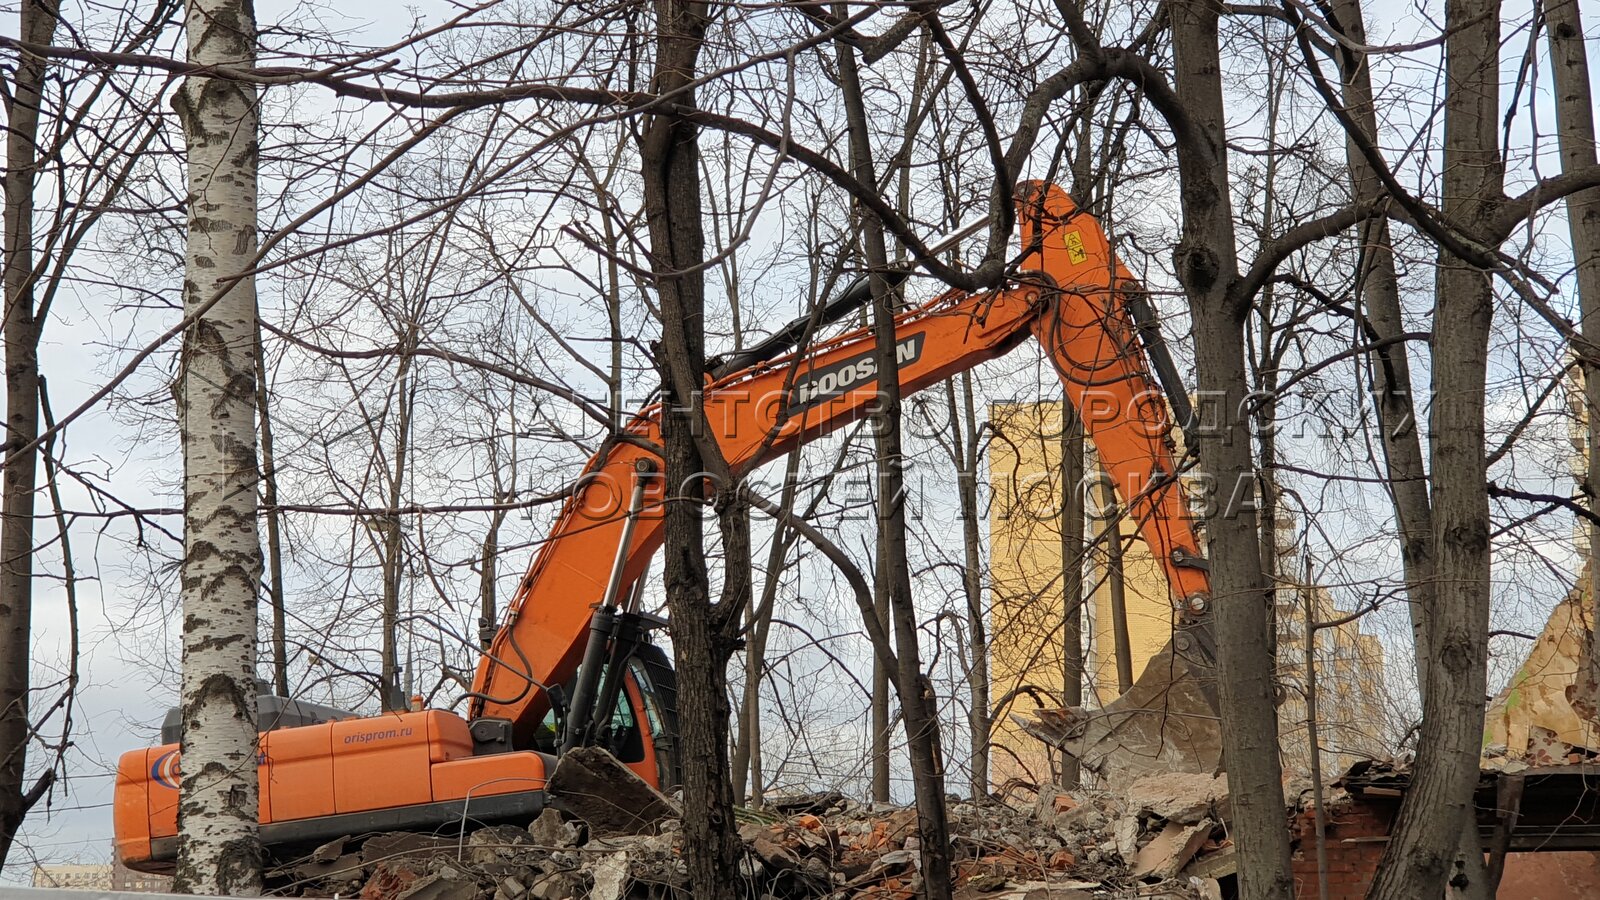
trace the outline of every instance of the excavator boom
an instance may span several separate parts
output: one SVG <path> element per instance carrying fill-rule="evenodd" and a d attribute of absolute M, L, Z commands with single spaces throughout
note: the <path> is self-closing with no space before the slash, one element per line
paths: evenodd
<path fill-rule="evenodd" d="M 896 317 L 896 351 L 902 393 L 914 393 L 1011 351 L 1032 335 L 1054 361 L 1069 400 L 1079 409 L 1102 465 L 1168 577 L 1181 628 L 1176 645 L 1146 668 L 1153 675 L 1130 690 L 1140 704 L 1095 711 L 1062 711 L 1045 727 L 1029 721 L 1026 728 L 1098 768 L 1105 757 L 1131 754 L 1137 767 L 1201 770 L 1216 768 L 1215 707 L 1206 679 L 1190 676 L 1211 664 L 1209 630 L 1205 625 L 1210 583 L 1181 491 L 1165 399 L 1170 397 L 1187 419 L 1187 398 L 1174 386 L 1163 392 L 1153 378 L 1140 337 L 1147 343 L 1154 324 L 1139 314 L 1142 289 L 1112 253 L 1101 226 L 1054 185 L 1032 184 L 1021 192 L 1022 275 L 1014 286 L 985 294 L 948 294 Z M 604 592 L 607 573 L 593 564 L 617 547 L 629 519 L 620 513 L 634 469 L 659 459 L 660 410 L 650 407 L 633 419 L 623 440 L 613 441 L 592 460 L 511 603 L 505 621 L 476 670 L 473 715 L 507 721 L 519 746 L 549 710 L 550 696 L 540 687 L 572 679 L 584 651 L 591 606 Z M 864 328 L 710 381 L 703 402 L 707 422 L 735 477 L 867 415 L 878 395 L 874 336 Z M 623 582 L 634 583 L 662 541 L 661 486 L 656 480 L 624 556 Z M 1163 381 L 1177 382 L 1169 363 Z"/>

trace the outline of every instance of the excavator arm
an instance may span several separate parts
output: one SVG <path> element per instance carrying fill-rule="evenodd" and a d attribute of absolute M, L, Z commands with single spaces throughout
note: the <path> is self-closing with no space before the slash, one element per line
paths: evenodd
<path fill-rule="evenodd" d="M 986 294 L 949 294 L 896 317 L 896 352 L 902 393 L 914 393 L 1011 351 L 1032 335 L 1045 347 L 1131 517 L 1168 576 L 1180 628 L 1173 646 L 1154 660 L 1122 705 L 1094 711 L 1061 711 L 1048 722 L 1025 727 L 1099 768 L 1107 757 L 1132 754 L 1155 768 L 1215 769 L 1215 704 L 1203 679 L 1190 673 L 1210 664 L 1209 581 L 1178 481 L 1165 396 L 1187 409 L 1187 397 L 1159 390 L 1146 363 L 1151 326 L 1127 300 L 1143 290 L 1114 256 L 1098 223 L 1055 186 L 1035 184 L 1021 193 L 1022 274 L 1014 286 Z M 476 673 L 471 712 L 475 718 L 507 723 L 513 746 L 527 746 L 553 703 L 549 687 L 573 680 L 589 646 L 593 612 L 615 580 L 599 562 L 616 555 L 621 586 L 635 583 L 662 540 L 659 408 L 649 408 L 591 460 L 518 590 Z M 709 381 L 703 403 L 707 423 L 735 478 L 870 413 L 879 385 L 872 331 L 865 328 Z M 626 509 L 633 484 L 645 478 L 644 505 L 631 517 Z M 1177 381 L 1168 362 L 1163 380 Z"/>

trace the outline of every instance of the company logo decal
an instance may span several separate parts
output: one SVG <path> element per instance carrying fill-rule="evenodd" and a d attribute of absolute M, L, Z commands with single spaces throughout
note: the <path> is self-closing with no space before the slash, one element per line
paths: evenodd
<path fill-rule="evenodd" d="M 867 385 L 876 380 L 878 375 L 876 351 L 868 351 L 804 373 L 794 384 L 792 413 L 804 411 Z M 899 365 L 904 366 L 919 361 L 924 345 L 924 332 L 902 338 L 896 345 L 896 358 Z"/>
<path fill-rule="evenodd" d="M 356 733 L 346 735 L 343 740 L 343 744 L 363 744 L 375 741 L 387 740 L 411 736 L 414 730 L 410 727 L 402 727 L 385 730 Z"/>
<path fill-rule="evenodd" d="M 151 778 L 157 783 L 170 789 L 176 790 L 180 788 L 181 773 L 179 755 L 179 751 L 173 750 L 162 755 L 155 760 L 151 767 Z"/>
<path fill-rule="evenodd" d="M 153 781 L 162 786 L 174 790 L 179 790 L 182 776 L 180 750 L 172 750 L 158 757 L 151 765 L 150 774 Z M 263 749 L 258 746 L 257 760 L 258 766 L 268 765 L 270 761 Z"/>

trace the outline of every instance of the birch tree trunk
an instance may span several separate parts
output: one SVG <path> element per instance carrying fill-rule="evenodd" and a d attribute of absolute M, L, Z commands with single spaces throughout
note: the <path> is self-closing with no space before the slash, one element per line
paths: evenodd
<path fill-rule="evenodd" d="M 256 250 L 258 111 L 254 86 L 191 75 L 174 95 L 173 103 L 184 130 L 188 164 L 188 235 L 183 292 L 185 314 L 194 320 L 184 336 L 180 374 L 174 389 L 184 460 L 185 553 L 182 568 L 182 775 L 178 813 L 180 844 L 174 889 L 182 892 L 253 895 L 261 890 L 263 856 L 258 837 L 258 785 L 255 686 L 257 599 L 263 561 L 257 531 L 256 387 L 257 309 L 252 268 Z M 256 29 L 252 5 L 246 0 L 190 0 L 186 10 L 188 61 L 193 65 L 252 67 L 255 62 Z"/>
<path fill-rule="evenodd" d="M 1279 756 L 1270 633 L 1260 550 L 1251 440 L 1243 402 L 1248 392 L 1244 324 L 1252 298 L 1239 296 L 1239 273 L 1228 170 L 1218 35 L 1219 7 L 1207 0 L 1188 0 L 1171 6 L 1175 86 L 1188 118 L 1177 137 L 1183 227 L 1173 262 L 1193 313 L 1198 385 L 1203 398 L 1219 404 L 1225 415 L 1196 429 L 1202 468 L 1213 480 L 1213 507 L 1206 527 L 1212 580 L 1223 757 L 1229 780 L 1239 861 L 1240 897 L 1247 900 L 1288 897 L 1293 891 Z"/>
<path fill-rule="evenodd" d="M 1575 347 L 1582 361 L 1587 435 L 1586 468 L 1582 487 L 1592 511 L 1600 508 L 1600 455 L 1595 448 L 1600 447 L 1600 355 L 1595 351 L 1600 344 L 1600 190 L 1591 189 L 1570 195 L 1566 201 L 1569 232 L 1575 261 L 1577 290 L 1581 313 L 1581 331 L 1585 346 Z M 1578 0 L 1542 0 L 1556 92 L 1556 114 L 1563 173 L 1597 164 L 1592 92 Z M 1583 652 L 1572 704 L 1593 719 L 1600 711 L 1600 660 L 1592 629 Z M 1591 603 L 1600 606 L 1600 552 L 1600 525 L 1586 524 L 1589 565 L 1588 574 Z"/>
<path fill-rule="evenodd" d="M 1441 251 L 1431 340 L 1434 400 L 1430 418 L 1430 457 L 1435 558 L 1439 583 L 1447 585 L 1433 619 L 1417 763 L 1393 833 L 1368 896 L 1380 900 L 1438 897 L 1450 888 L 1469 898 L 1489 896 L 1482 854 L 1477 852 L 1475 796 L 1486 703 L 1487 632 L 1489 623 L 1491 550 L 1484 422 L 1488 348 L 1494 303 L 1489 273 Z M 1448 220 L 1479 231 L 1503 203 L 1503 166 L 1499 151 L 1498 70 L 1501 10 L 1497 0 L 1449 0 L 1446 6 L 1444 137 L 1441 210 Z"/>
<path fill-rule="evenodd" d="M 4 862 L 21 821 L 50 782 L 43 778 L 29 791 L 23 789 L 30 726 L 28 712 L 34 537 L 34 512 L 38 450 L 30 446 L 39 434 L 39 381 L 38 350 L 41 324 L 34 295 L 33 198 L 39 155 L 37 143 L 45 61 L 25 54 L 19 60 L 6 96 L 7 139 L 4 181 L 4 346 L 6 373 L 6 428 L 4 450 L 3 498 L 0 502 L 0 863 Z M 56 3 L 25 0 L 20 5 L 20 32 L 24 40 L 48 45 L 55 30 Z"/>

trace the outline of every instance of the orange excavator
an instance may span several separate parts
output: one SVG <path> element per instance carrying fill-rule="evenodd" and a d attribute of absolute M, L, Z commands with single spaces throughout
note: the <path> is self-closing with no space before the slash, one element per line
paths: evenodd
<path fill-rule="evenodd" d="M 466 822 L 527 821 L 548 803 L 547 782 L 562 752 L 580 746 L 603 746 L 648 783 L 668 790 L 677 783 L 673 673 L 665 655 L 648 638 L 664 621 L 641 610 L 640 584 L 663 535 L 659 408 L 644 409 L 589 462 L 479 661 L 466 715 L 430 708 L 363 716 L 278 698 L 262 698 L 259 764 L 261 840 L 280 855 L 345 835 L 384 830 L 433 831 Z M 946 295 L 897 315 L 896 350 L 902 392 L 913 393 L 1010 351 L 1032 336 L 1044 347 L 1138 530 L 1166 572 L 1175 606 L 1175 637 L 1122 698 L 1098 710 L 1065 710 L 1027 727 L 1107 774 L 1216 769 L 1218 755 L 1207 571 L 1180 486 L 1170 427 L 1191 422 L 1187 397 L 1138 284 L 1113 255 L 1100 225 L 1053 185 L 1029 184 L 1018 193 L 1023 258 L 1013 285 L 988 293 Z M 871 330 L 855 331 L 794 351 L 803 336 L 860 308 L 870 293 L 860 281 L 811 320 L 801 319 L 709 372 L 703 403 L 710 428 L 736 477 L 866 415 L 875 397 L 878 374 Z M 180 725 L 170 715 L 162 746 L 126 752 L 119 761 L 114 817 L 118 853 L 131 868 L 161 872 L 176 858 Z"/>

